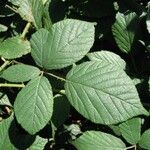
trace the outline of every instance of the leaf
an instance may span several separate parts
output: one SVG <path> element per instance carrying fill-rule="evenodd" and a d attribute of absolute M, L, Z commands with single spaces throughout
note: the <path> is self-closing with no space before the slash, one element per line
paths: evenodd
<path fill-rule="evenodd" d="M 119 125 L 120 129 L 121 132 L 123 137 L 124 137 L 127 142 L 134 145 L 135 144 L 137 144 L 140 139 L 141 129 L 141 119 L 139 118 L 134 118 L 130 120 L 128 120 Z"/>
<path fill-rule="evenodd" d="M 0 32 L 4 32 L 7 31 L 8 27 L 4 25 L 0 24 Z"/>
<path fill-rule="evenodd" d="M 0 105 L 3 105 L 12 106 L 7 95 L 1 92 L 0 93 Z"/>
<path fill-rule="evenodd" d="M 49 69 L 58 69 L 66 67 L 76 62 L 81 59 L 85 56 L 92 46 L 94 41 L 94 24 L 83 21 L 75 20 L 71 19 L 67 19 L 62 21 L 61 21 L 53 25 L 51 31 L 49 32 L 45 29 L 41 29 L 36 32 L 32 37 L 31 42 L 31 48 L 32 46 L 31 54 L 37 65 L 44 68 Z"/>
<path fill-rule="evenodd" d="M 12 115 L 7 119 L 6 119 L 1 122 L 0 123 L 0 140 L 1 138 L 0 143 L 0 149 L 3 150 L 16 150 L 16 149 L 12 143 L 11 142 L 9 136 L 9 129 L 13 120 L 13 115 Z"/>
<path fill-rule="evenodd" d="M 114 64 L 119 67 L 123 69 L 127 68 L 126 67 L 126 62 L 118 55 L 112 52 L 107 51 L 103 51 L 103 50 L 99 52 L 95 52 L 89 53 L 87 55 L 90 60 L 92 60 L 102 62 L 106 61 L 105 62 L 107 63 Z"/>
<path fill-rule="evenodd" d="M 31 146 L 29 149 L 30 150 L 43 150 L 47 142 L 48 142 L 47 139 L 41 138 L 40 136 L 36 136 L 36 140 L 35 141 Z"/>
<path fill-rule="evenodd" d="M 62 125 L 69 115 L 70 110 L 70 106 L 68 101 L 67 100 L 65 96 L 60 95 L 56 95 L 54 99 L 54 106 L 53 110 L 52 121 L 55 126 L 56 127 L 60 127 L 58 126 Z"/>
<path fill-rule="evenodd" d="M 43 20 L 44 28 L 48 30 L 51 30 L 52 26 L 52 23 L 49 12 L 49 8 L 50 6 L 51 0 L 47 0 L 49 1 L 44 0 L 46 1 L 46 2 L 44 6 L 43 16 Z M 44 2 L 45 1 L 43 1 L 43 2 Z"/>
<path fill-rule="evenodd" d="M 31 50 L 29 41 L 25 40 L 23 40 L 19 37 L 13 37 L 9 38 L 4 41 L 0 44 L 0 56 L 1 56 L 7 59 L 13 59 L 21 57 L 24 55 L 25 55 L 31 51 L 29 50 Z"/>
<path fill-rule="evenodd" d="M 76 110 L 80 113 L 86 118 L 96 123 L 107 124 L 113 124 L 121 122 L 140 114 L 144 114 L 148 115 L 148 113 L 143 107 L 141 103 L 136 89 L 132 81 L 123 70 L 116 66 L 112 64 L 106 63 L 107 62 L 100 63 L 96 61 L 89 61 L 91 62 L 86 62 L 76 66 L 67 74 L 65 86 L 66 94 L 70 102 Z"/>
<path fill-rule="evenodd" d="M 147 130 L 143 133 L 139 142 L 139 146 L 142 148 L 147 149 L 145 150 L 150 150 L 150 141 L 149 143 L 150 135 L 150 129 Z"/>
<path fill-rule="evenodd" d="M 34 134 L 43 128 L 48 122 L 51 118 L 53 109 L 53 99 L 51 86 L 47 78 L 43 77 L 36 77 L 36 78 L 31 80 L 18 94 L 14 104 L 14 109 L 17 121 L 20 123 L 23 128 L 31 134 Z"/>
<path fill-rule="evenodd" d="M 118 12 L 116 16 L 116 20 L 112 27 L 112 32 L 116 41 L 117 44 L 121 51 L 126 52 L 124 53 L 129 53 L 132 49 L 132 48 L 134 41 L 136 32 L 138 24 L 138 18 L 136 14 L 134 13 L 129 13 L 126 15 L 123 14 Z"/>
<path fill-rule="evenodd" d="M 1 76 L 3 78 L 6 80 L 10 81 L 11 82 L 22 82 L 29 81 L 29 80 L 34 78 L 38 76 L 40 74 L 40 70 L 36 67 L 28 65 L 22 64 L 16 64 L 18 65 L 13 65 L 8 68 L 5 70 L 3 72 Z"/>
<path fill-rule="evenodd" d="M 79 150 L 93 150 L 91 149 L 98 150 L 125 150 L 126 147 L 124 143 L 118 138 L 116 138 L 116 137 L 109 134 L 103 133 L 104 132 L 92 131 L 88 131 L 82 134 L 79 138 L 72 142 L 73 145 Z"/>
<path fill-rule="evenodd" d="M 23 19 L 29 22 L 33 22 L 33 24 L 34 24 L 36 28 L 41 28 L 42 26 L 42 22 L 43 8 L 43 4 L 42 0 L 9 0 L 12 4 L 18 6 L 17 12 L 18 12 Z"/>

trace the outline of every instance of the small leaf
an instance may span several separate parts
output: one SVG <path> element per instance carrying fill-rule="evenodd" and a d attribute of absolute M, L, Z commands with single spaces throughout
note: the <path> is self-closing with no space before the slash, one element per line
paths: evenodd
<path fill-rule="evenodd" d="M 66 78 L 65 89 L 66 95 L 73 106 L 80 113 L 86 118 L 96 123 L 107 124 L 113 124 L 121 122 L 138 115 L 143 114 L 149 115 L 148 113 L 143 107 L 141 103 L 136 89 L 132 81 L 124 71 L 115 65 L 111 64 L 105 62 L 101 63 L 97 61 L 93 61 L 89 62 L 86 62 L 76 66 L 68 73 Z"/>
<path fill-rule="evenodd" d="M 0 24 L 0 32 L 3 32 L 7 31 L 8 27 L 7 29 L 7 26 Z"/>
<path fill-rule="evenodd" d="M 31 50 L 29 41 L 25 40 L 23 40 L 19 37 L 13 37 L 9 38 L 4 41 L 0 44 L 0 56 L 1 56 L 7 59 L 13 59 L 21 57 L 21 56 L 26 54 L 30 52 L 30 50 Z"/>
<path fill-rule="evenodd" d="M 29 80 L 34 78 L 38 76 L 40 74 L 40 70 L 37 68 L 33 66 L 21 64 L 16 64 L 18 65 L 13 65 L 8 68 L 5 70 L 3 72 L 1 76 L 3 78 L 6 80 L 10 81 L 11 82 L 22 82 L 29 81 Z"/>
<path fill-rule="evenodd" d="M 47 78 L 43 77 L 36 77 L 36 78 L 31 80 L 18 94 L 14 104 L 14 109 L 17 120 L 25 130 L 29 132 L 30 134 L 34 134 L 40 130 L 47 124 L 50 119 L 52 115 L 53 107 L 53 99 L 51 86 Z"/>
<path fill-rule="evenodd" d="M 71 19 L 68 19 L 61 21 L 53 25 L 49 33 L 46 29 L 42 29 L 38 30 L 35 34 L 34 33 L 31 39 L 31 46 L 32 48 L 31 53 L 37 65 L 44 68 L 49 69 L 58 69 L 66 67 L 78 61 L 84 57 L 90 49 L 92 47 L 94 40 L 94 24 L 83 21 L 75 20 Z"/>
<path fill-rule="evenodd" d="M 0 149 L 3 150 L 16 150 L 16 149 L 12 143 L 11 142 L 9 136 L 9 129 L 13 120 L 13 119 L 14 118 L 12 114 L 10 117 L 6 119 L 1 122 L 0 123 Z"/>
<path fill-rule="evenodd" d="M 45 146 L 48 141 L 49 140 L 39 137 L 41 136 L 36 136 L 36 138 L 34 142 L 29 148 L 29 150 L 43 150 Z"/>
<path fill-rule="evenodd" d="M 12 106 L 7 95 L 3 93 L 0 92 L 0 105 L 3 105 Z"/>
<path fill-rule="evenodd" d="M 130 120 L 128 120 L 119 125 L 120 129 L 121 132 L 123 137 L 125 138 L 127 142 L 134 145 L 135 144 L 137 144 L 140 139 L 141 129 L 141 119 L 139 118 L 134 118 Z"/>
<path fill-rule="evenodd" d="M 63 124 L 66 119 L 69 115 L 70 107 L 69 103 L 65 96 L 60 95 L 56 95 L 54 99 L 54 106 L 53 110 L 52 121 L 56 128 L 57 127 L 58 127 Z"/>
<path fill-rule="evenodd" d="M 126 15 L 123 14 L 118 12 L 116 16 L 116 21 L 113 25 L 112 27 L 112 31 L 117 44 L 121 51 L 126 52 L 124 53 L 128 53 L 132 50 L 132 46 L 134 41 L 137 28 L 138 24 L 138 18 L 136 14 L 134 13 L 130 13 Z"/>
<path fill-rule="evenodd" d="M 143 133 L 139 142 L 139 146 L 144 149 L 149 150 L 150 150 L 150 140 L 149 142 L 150 136 L 150 129 L 147 130 Z"/>
<path fill-rule="evenodd" d="M 9 0 L 12 4 L 18 6 L 18 7 L 17 11 L 23 19 L 29 22 L 33 22 L 35 26 L 35 27 L 40 28 L 42 27 L 42 21 L 43 9 L 43 5 L 42 0 Z"/>
<path fill-rule="evenodd" d="M 114 64 L 119 67 L 123 69 L 127 68 L 126 67 L 126 64 L 124 60 L 118 55 L 112 52 L 106 51 L 99 51 L 101 52 L 96 52 L 88 53 L 87 55 L 90 60 L 92 60 L 102 62 L 104 61 L 110 63 L 110 64 Z"/>
<path fill-rule="evenodd" d="M 118 138 L 109 134 L 103 133 L 104 132 L 92 131 L 88 131 L 86 132 L 77 139 L 75 141 L 71 142 L 78 150 L 93 150 L 91 149 L 98 150 L 125 150 L 126 147 L 124 143 Z"/>

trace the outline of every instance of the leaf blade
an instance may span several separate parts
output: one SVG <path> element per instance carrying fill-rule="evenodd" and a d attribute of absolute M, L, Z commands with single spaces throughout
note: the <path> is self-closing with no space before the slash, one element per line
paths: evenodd
<path fill-rule="evenodd" d="M 73 145 L 79 150 L 89 150 L 93 149 L 98 150 L 111 150 L 109 149 L 114 150 L 124 150 L 126 147 L 124 143 L 119 139 L 114 136 L 112 136 L 112 135 L 101 132 L 93 131 L 88 131 L 82 134 L 79 138 L 72 142 Z"/>
<path fill-rule="evenodd" d="M 126 74 L 123 70 L 107 63 L 101 63 L 92 61 L 90 62 L 86 62 L 73 68 L 67 75 L 66 83 L 65 84 L 65 88 L 66 94 L 70 102 L 76 110 L 80 113 L 86 118 L 96 123 L 108 124 L 112 124 L 121 122 L 140 114 L 147 114 L 148 113 L 143 107 L 141 103 L 136 89 L 132 81 Z"/>
<path fill-rule="evenodd" d="M 36 77 L 40 74 L 40 70 L 36 67 L 28 65 L 22 64 L 16 64 L 18 65 L 13 65 L 8 68 L 7 69 L 3 71 L 2 75 L 0 77 L 2 77 L 2 78 L 11 82 L 23 82 L 28 81 Z"/>
<path fill-rule="evenodd" d="M 94 41 L 94 24 L 83 21 L 76 20 L 72 19 L 68 19 L 61 21 L 53 25 L 51 30 L 49 33 L 46 29 L 42 29 L 38 31 L 34 34 L 33 35 L 31 39 L 31 48 L 32 46 L 31 54 L 37 64 L 38 65 L 44 68 L 49 69 L 60 69 L 68 66 L 81 59 L 85 56 L 92 46 Z M 41 39 L 44 38 L 43 40 Z"/>
<path fill-rule="evenodd" d="M 17 120 L 22 126 L 23 128 L 31 134 L 34 134 L 40 130 L 47 124 L 50 119 L 52 115 L 53 107 L 53 99 L 51 87 L 48 80 L 44 77 L 38 77 L 36 78 L 31 80 L 18 94 L 14 104 L 14 109 Z"/>

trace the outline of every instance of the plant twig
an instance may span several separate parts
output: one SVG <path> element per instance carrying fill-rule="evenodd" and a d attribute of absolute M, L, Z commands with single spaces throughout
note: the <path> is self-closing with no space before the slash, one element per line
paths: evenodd
<path fill-rule="evenodd" d="M 124 150 L 128 150 L 134 148 L 136 150 L 136 145 L 133 145 L 128 147 Z"/>
<path fill-rule="evenodd" d="M 31 22 L 28 22 L 25 27 L 21 35 L 21 39 L 22 37 L 24 39 L 29 30 L 30 26 L 31 26 Z"/>
<path fill-rule="evenodd" d="M 67 80 L 63 78 L 53 74 L 52 73 L 44 72 L 44 73 L 57 79 L 62 81 L 66 81 Z"/>
<path fill-rule="evenodd" d="M 14 8 L 8 5 L 4 6 L 8 8 L 11 10 L 16 13 L 18 13 L 17 9 Z"/>
<path fill-rule="evenodd" d="M 2 71 L 5 67 L 11 63 L 10 61 L 5 61 L 2 65 L 1 67 L 0 65 L 0 71 Z"/>
<path fill-rule="evenodd" d="M 23 84 L 12 84 L 4 83 L 0 83 L 0 87 L 11 87 L 22 88 L 26 86 Z"/>

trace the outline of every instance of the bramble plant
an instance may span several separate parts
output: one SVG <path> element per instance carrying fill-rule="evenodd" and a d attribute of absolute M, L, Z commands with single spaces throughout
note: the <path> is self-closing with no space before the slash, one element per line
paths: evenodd
<path fill-rule="evenodd" d="M 0 77 L 0 150 L 22 150 L 26 149 L 33 150 L 52 149 L 65 150 L 125 150 L 129 149 L 139 150 L 143 149 L 150 150 L 150 130 L 149 121 L 150 109 L 149 92 L 150 82 L 149 78 L 150 68 L 150 13 L 149 11 L 150 5 L 149 1 L 139 0 L 123 1 L 117 0 L 83 0 L 79 1 L 75 0 L 9 0 L 0 2 L 0 54 L 1 58 Z"/>

